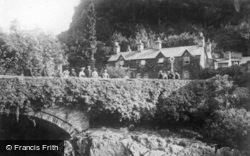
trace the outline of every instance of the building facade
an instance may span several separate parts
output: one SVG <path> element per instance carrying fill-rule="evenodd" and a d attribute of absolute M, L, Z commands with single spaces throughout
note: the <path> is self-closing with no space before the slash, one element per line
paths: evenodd
<path fill-rule="evenodd" d="M 229 67 L 234 65 L 249 66 L 250 61 L 250 57 L 249 56 L 245 57 L 242 56 L 242 53 L 232 52 L 228 52 L 224 54 L 222 58 L 213 59 L 213 62 L 214 66 L 213 64 L 214 69 L 222 68 L 225 67 Z"/>
<path fill-rule="evenodd" d="M 204 37 L 202 37 L 202 42 L 200 45 L 186 46 L 177 47 L 163 48 L 160 39 L 156 40 L 156 47 L 152 49 L 144 49 L 144 45 L 140 40 L 137 46 L 137 51 L 131 51 L 129 47 L 127 52 L 120 52 L 120 47 L 118 43 L 115 43 L 114 50 L 115 54 L 110 57 L 108 61 L 108 66 L 113 66 L 127 68 L 132 71 L 132 77 L 147 78 L 157 78 L 158 74 L 160 70 L 167 72 L 168 71 L 180 74 L 182 79 L 198 79 L 199 70 L 206 67 L 208 63 L 212 58 L 211 51 L 211 43 L 206 45 Z"/>

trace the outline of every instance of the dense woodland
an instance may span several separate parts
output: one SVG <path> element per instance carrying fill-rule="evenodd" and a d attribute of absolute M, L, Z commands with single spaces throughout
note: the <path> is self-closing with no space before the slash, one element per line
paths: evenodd
<path fill-rule="evenodd" d="M 132 50 L 136 48 L 136 43 L 140 38 L 144 43 L 146 48 L 150 48 L 154 45 L 154 41 L 159 37 L 163 40 L 163 47 L 189 45 L 196 44 L 198 41 L 199 32 L 203 32 L 206 38 L 211 40 L 213 44 L 213 48 L 214 56 L 217 57 L 223 53 L 228 51 L 239 52 L 245 56 L 250 55 L 250 2 L 247 0 L 214 0 L 212 1 L 202 0 L 127 0 L 82 0 L 79 5 L 75 8 L 75 13 L 69 30 L 60 34 L 59 39 L 69 47 L 69 62 L 72 67 L 78 67 L 88 64 L 91 57 L 94 53 L 97 64 L 105 64 L 108 55 L 112 54 L 112 46 L 115 40 L 121 44 L 121 50 L 124 52 L 129 44 Z"/>
<path fill-rule="evenodd" d="M 250 55 L 250 0 L 214 0 L 212 1 L 202 0 L 106 0 L 81 0 L 75 10 L 69 30 L 57 35 L 58 39 L 44 33 L 39 30 L 25 31 L 20 29 L 17 21 L 13 21 L 10 28 L 10 33 L 0 31 L 0 73 L 4 75 L 8 74 L 19 75 L 28 67 L 34 71 L 35 75 L 39 75 L 43 69 L 49 70 L 53 74 L 54 67 L 59 64 L 66 65 L 79 71 L 82 66 L 90 65 L 95 59 L 95 64 L 99 71 L 104 67 L 109 57 L 112 53 L 112 48 L 115 41 L 118 41 L 121 47 L 121 51 L 126 51 L 128 45 L 130 45 L 132 50 L 135 50 L 138 40 L 142 40 L 146 48 L 152 48 L 157 38 L 161 38 L 164 47 L 191 45 L 196 44 L 200 42 L 199 37 L 200 32 L 204 32 L 206 39 L 212 41 L 213 56 L 218 57 L 228 51 L 239 52 L 246 56 Z"/>

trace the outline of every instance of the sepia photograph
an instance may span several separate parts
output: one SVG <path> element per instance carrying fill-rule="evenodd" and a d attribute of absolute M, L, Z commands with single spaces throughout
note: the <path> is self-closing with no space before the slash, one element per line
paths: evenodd
<path fill-rule="evenodd" d="M 250 156 L 250 0 L 0 0 L 0 156 Z"/>

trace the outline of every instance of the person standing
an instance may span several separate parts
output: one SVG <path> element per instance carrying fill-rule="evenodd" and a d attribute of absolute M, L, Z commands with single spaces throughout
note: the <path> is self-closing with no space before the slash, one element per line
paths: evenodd
<path fill-rule="evenodd" d="M 63 71 L 62 75 L 64 78 L 68 78 L 69 77 L 69 73 L 68 69 L 67 69 Z"/>
<path fill-rule="evenodd" d="M 174 72 L 171 72 L 170 75 L 171 75 L 171 79 L 175 79 L 175 75 Z"/>
<path fill-rule="evenodd" d="M 175 75 L 175 79 L 180 79 L 180 74 L 176 72 Z"/>
<path fill-rule="evenodd" d="M 170 71 L 167 71 L 168 79 L 171 79 L 171 75 Z"/>
<path fill-rule="evenodd" d="M 72 77 L 76 77 L 77 76 L 75 71 L 76 70 L 72 68 L 71 71 L 70 76 Z"/>
<path fill-rule="evenodd" d="M 79 77 L 81 78 L 85 78 L 86 77 L 85 72 L 85 67 L 82 67 L 80 72 L 79 73 Z"/>
<path fill-rule="evenodd" d="M 103 78 L 109 78 L 109 74 L 107 73 L 107 69 L 105 69 L 103 74 L 102 75 Z"/>
<path fill-rule="evenodd" d="M 163 79 L 163 73 L 161 69 L 158 74 L 158 79 Z"/>
<path fill-rule="evenodd" d="M 94 78 L 98 78 L 99 76 L 98 77 L 98 73 L 95 67 L 94 70 L 92 73 L 92 77 Z"/>
<path fill-rule="evenodd" d="M 168 79 L 168 75 L 164 70 L 163 75 L 163 79 Z"/>
<path fill-rule="evenodd" d="M 92 77 L 92 71 L 90 66 L 87 66 L 86 75 L 88 77 Z"/>

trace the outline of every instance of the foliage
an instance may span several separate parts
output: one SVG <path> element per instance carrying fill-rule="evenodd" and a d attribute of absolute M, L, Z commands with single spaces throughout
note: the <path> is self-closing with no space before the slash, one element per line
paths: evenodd
<path fill-rule="evenodd" d="M 1 74 L 7 74 L 18 75 L 22 73 L 25 69 L 30 68 L 35 75 L 41 74 L 41 70 L 46 68 L 50 74 L 54 74 L 54 67 L 60 64 L 65 64 L 66 62 L 64 59 L 64 49 L 63 45 L 58 42 L 58 40 L 49 35 L 47 35 L 41 32 L 31 32 L 19 30 L 15 30 L 15 31 L 9 34 L 0 34 L 0 49 L 1 61 L 0 59 Z"/>
<path fill-rule="evenodd" d="M 7 108 L 13 106 L 18 107 L 21 111 L 30 100 L 30 107 L 35 111 L 45 108 L 64 105 L 70 107 L 82 106 L 79 108 L 87 109 L 92 120 L 99 119 L 103 121 L 108 121 L 124 123 L 137 123 L 141 121 L 155 121 L 163 124 L 171 122 L 174 124 L 183 123 L 193 124 L 204 130 L 203 132 L 212 139 L 224 139 L 223 143 L 237 147 L 245 143 L 244 136 L 249 135 L 249 113 L 243 108 L 247 108 L 245 104 L 248 94 L 244 88 L 234 89 L 233 82 L 228 80 L 228 76 L 221 76 L 217 76 L 207 80 L 202 81 L 174 80 L 127 79 L 104 79 L 54 78 L 38 78 L 8 77 L 2 77 L 0 80 L 0 89 L 1 109 Z"/>
<path fill-rule="evenodd" d="M 246 56 L 249 42 L 249 30 L 249 1 L 245 0 L 240 0 L 236 3 L 226 0 L 207 1 L 201 0 L 193 0 L 189 1 L 181 0 L 176 1 L 164 0 L 155 1 L 151 0 L 146 0 L 142 1 L 136 0 L 128 0 L 124 1 L 116 0 L 92 0 L 93 4 L 95 5 L 96 17 L 96 33 L 97 41 L 105 42 L 105 45 L 111 47 L 114 33 L 119 34 L 124 38 L 122 42 L 118 39 L 121 45 L 122 51 L 126 50 L 126 47 L 129 43 L 131 47 L 134 50 L 139 39 L 142 40 L 146 48 L 152 48 L 157 37 L 160 37 L 163 41 L 163 46 L 178 46 L 194 44 L 198 42 L 197 40 L 198 32 L 203 31 L 208 39 L 209 38 L 217 44 L 215 52 L 228 51 L 240 51 Z M 88 9 L 90 2 L 89 0 L 83 1 L 76 7 L 72 23 L 68 33 L 71 34 L 83 28 L 86 22 L 87 12 L 83 11 Z"/>
<path fill-rule="evenodd" d="M 228 76 L 217 76 L 209 80 L 204 81 L 200 81 L 200 83 L 195 82 L 187 85 L 170 95 L 167 93 L 162 92 L 158 105 L 158 117 L 161 119 L 159 120 L 176 122 L 180 120 L 185 122 L 189 122 L 194 123 L 199 125 L 203 125 L 206 118 L 210 116 L 215 110 L 226 109 L 228 106 L 228 101 L 227 101 L 230 92 L 233 87 L 232 81 L 228 81 Z"/>
<path fill-rule="evenodd" d="M 243 108 L 248 111 L 250 111 L 250 96 L 249 98 L 250 93 L 249 88 L 243 87 L 237 87 L 232 93 L 232 97 L 230 99 L 231 103 L 237 108 Z"/>
<path fill-rule="evenodd" d="M 211 78 L 218 74 L 218 71 L 214 69 L 210 68 L 205 68 L 201 70 L 200 69 L 199 78 L 202 79 L 206 79 Z"/>
<path fill-rule="evenodd" d="M 163 0 L 157 1 L 149 0 L 145 1 L 133 0 L 122 1 L 118 0 L 87 0 L 81 2 L 76 8 L 71 25 L 69 30 L 59 35 L 60 40 L 67 45 L 69 49 L 68 53 L 69 57 L 70 66 L 77 68 L 88 65 L 90 60 L 90 54 L 95 57 L 98 67 L 106 64 L 108 57 L 112 52 L 114 41 L 118 41 L 121 46 L 121 51 L 126 51 L 129 44 L 132 50 L 136 50 L 136 45 L 139 39 L 144 43 L 145 48 L 153 48 L 158 37 L 162 38 L 163 47 L 182 46 L 197 44 L 199 42 L 198 37 L 199 32 L 203 31 L 208 39 L 209 38 L 217 44 L 214 52 L 219 52 L 229 50 L 239 51 L 243 52 L 247 50 L 248 40 L 242 36 L 247 29 L 247 8 L 248 4 L 245 0 L 238 3 L 241 8 L 239 12 L 235 12 L 234 3 L 226 0 L 207 2 L 203 0 L 191 1 L 186 1 L 182 0 L 176 1 Z M 105 53 L 103 47 L 98 44 L 105 45 Z M 243 22 L 245 26 L 239 26 Z M 232 30 L 241 30 L 239 31 L 230 31 Z"/>
<path fill-rule="evenodd" d="M 75 69 L 80 70 L 80 68 L 88 65 L 95 59 L 97 51 L 97 47 L 99 46 L 96 36 L 96 14 L 94 6 L 94 4 L 89 1 L 88 2 L 86 10 L 87 11 L 81 11 L 81 16 L 77 17 L 77 21 L 78 25 L 77 27 L 74 27 L 67 32 L 62 33 L 58 36 L 59 40 L 63 43 L 68 47 L 68 52 L 67 50 L 69 65 L 70 66 Z M 99 49 L 101 50 L 97 53 L 99 54 L 103 52 L 103 49 Z M 102 56 L 98 56 L 98 59 L 103 57 Z M 101 60 L 96 60 L 99 61 Z"/>
<path fill-rule="evenodd" d="M 131 74 L 129 70 L 125 68 L 115 67 L 109 66 L 111 67 L 107 67 L 107 71 L 109 74 L 111 79 L 112 78 L 123 78 L 127 76 L 128 77 L 130 77 L 130 73 Z"/>
<path fill-rule="evenodd" d="M 227 75 L 231 77 L 234 81 L 238 81 L 240 80 L 242 75 L 243 75 L 244 69 L 242 66 L 234 65 L 230 67 L 222 67 L 215 70 L 216 69 L 206 68 L 201 70 L 199 74 L 199 77 L 202 79 L 206 79 L 211 78 L 218 74 L 219 75 L 224 76 L 222 75 Z"/>
<path fill-rule="evenodd" d="M 178 35 L 170 35 L 168 36 L 164 35 L 163 44 L 163 46 L 169 47 L 184 46 L 199 44 L 197 43 L 200 42 L 198 38 L 198 35 L 192 34 L 185 32 L 182 33 Z"/>
<path fill-rule="evenodd" d="M 206 125 L 206 131 L 207 135 L 208 135 L 222 144 L 229 146 L 238 148 L 243 149 L 248 149 L 249 151 L 250 131 L 250 113 L 243 109 L 228 109 L 226 110 L 219 110 L 215 112 L 214 111 L 213 117 L 208 119 Z"/>
<path fill-rule="evenodd" d="M 40 78 L 4 77 L 0 80 L 1 90 L 0 94 L 2 107 L 8 107 L 8 105 L 17 105 L 22 107 L 27 100 L 31 101 L 32 107 L 35 111 L 47 107 L 52 107 L 55 105 L 81 105 L 88 108 L 90 111 L 97 111 L 100 113 L 104 111 L 108 111 L 110 115 L 115 112 L 119 112 L 115 118 L 116 119 L 138 122 L 142 118 L 148 118 L 154 115 L 158 98 L 162 91 L 169 92 L 169 94 L 190 83 L 190 81 L 175 81 L 171 82 L 148 80 L 114 79 L 85 79 L 71 78 L 67 79 L 61 78 Z M 101 109 L 95 110 L 90 109 L 99 104 L 101 105 Z M 94 117 L 98 114 L 89 113 Z"/>
<path fill-rule="evenodd" d="M 86 34 L 87 42 L 90 58 L 92 60 L 94 60 L 94 55 L 96 52 L 97 45 L 96 36 L 96 15 L 94 5 L 93 3 L 90 3 L 88 7 L 87 14 L 87 18 L 86 31 L 85 29 Z"/>

